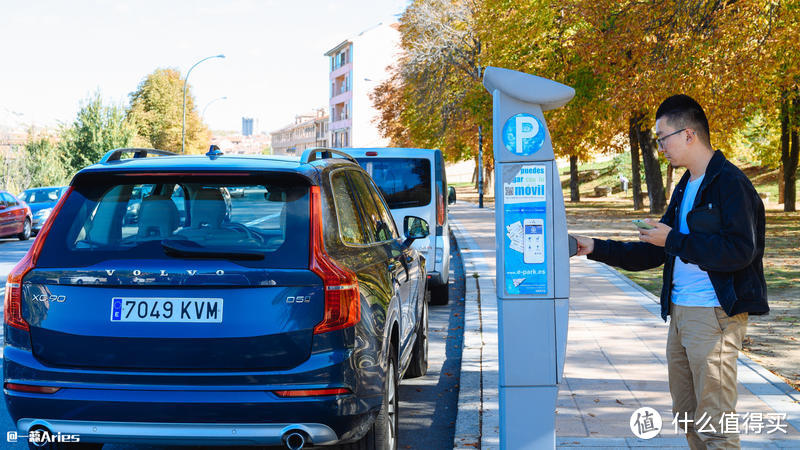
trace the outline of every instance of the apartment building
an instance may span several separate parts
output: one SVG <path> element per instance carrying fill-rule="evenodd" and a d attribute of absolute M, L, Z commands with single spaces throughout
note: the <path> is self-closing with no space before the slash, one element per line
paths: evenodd
<path fill-rule="evenodd" d="M 295 116 L 294 122 L 278 130 L 271 132 L 272 155 L 300 155 L 305 149 L 315 147 L 326 147 L 330 146 L 329 117 L 324 108 L 320 108 L 311 112 Z"/>
<path fill-rule="evenodd" d="M 329 81 L 330 85 L 330 134 L 332 147 L 383 147 L 388 145 L 388 140 L 381 137 L 375 124 L 378 114 L 369 97 L 370 93 L 383 81 L 388 77 L 387 67 L 395 63 L 399 50 L 400 35 L 397 23 L 381 23 L 347 39 L 324 54 L 330 59 Z"/>

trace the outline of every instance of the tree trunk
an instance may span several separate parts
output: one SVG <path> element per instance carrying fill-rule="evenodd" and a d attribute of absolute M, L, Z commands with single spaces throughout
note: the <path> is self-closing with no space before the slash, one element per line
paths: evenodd
<path fill-rule="evenodd" d="M 477 192 L 478 188 L 478 178 L 479 164 L 478 159 L 479 157 L 476 153 L 475 158 L 475 166 L 473 172 L 472 178 L 472 182 Z"/>
<path fill-rule="evenodd" d="M 640 168 L 639 147 L 635 124 L 636 120 L 632 115 L 629 121 L 629 141 L 631 152 L 632 175 L 631 180 L 634 206 L 634 210 L 639 210 L 643 208 L 641 196 L 641 183 Z"/>
<path fill-rule="evenodd" d="M 650 203 L 650 213 L 655 214 L 663 214 L 666 206 L 666 200 L 662 175 L 659 162 L 655 149 L 655 140 L 650 129 L 645 127 L 642 116 L 637 122 L 637 133 L 641 152 L 645 168 L 645 175 Z"/>
<path fill-rule="evenodd" d="M 784 212 L 791 212 L 796 211 L 796 188 L 798 161 L 798 157 L 800 156 L 800 143 L 797 128 L 791 131 L 791 148 L 788 160 L 788 164 L 785 165 L 784 174 L 785 191 L 784 200 Z"/>
<path fill-rule="evenodd" d="M 665 191 L 666 197 L 666 199 L 670 199 L 671 195 L 672 183 L 673 185 L 674 168 L 671 164 L 667 164 L 667 183 Z"/>
<path fill-rule="evenodd" d="M 784 211 L 788 212 L 795 211 L 796 189 L 796 174 L 798 162 L 797 147 L 797 131 L 792 129 L 790 118 L 790 105 L 784 94 L 784 98 L 781 104 L 781 161 L 783 188 L 781 191 L 783 195 Z"/>
<path fill-rule="evenodd" d="M 580 187 L 578 173 L 578 157 L 575 155 L 570 155 L 570 202 L 580 202 L 580 194 L 579 189 Z"/>

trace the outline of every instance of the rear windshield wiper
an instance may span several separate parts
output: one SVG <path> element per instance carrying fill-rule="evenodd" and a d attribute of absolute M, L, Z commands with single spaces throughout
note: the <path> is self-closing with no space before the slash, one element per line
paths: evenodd
<path fill-rule="evenodd" d="M 260 251 L 245 249 L 216 249 L 200 246 L 199 244 L 186 240 L 162 240 L 161 245 L 167 255 L 176 256 L 199 258 L 230 259 L 249 260 L 259 260 L 264 259 L 264 253 Z"/>

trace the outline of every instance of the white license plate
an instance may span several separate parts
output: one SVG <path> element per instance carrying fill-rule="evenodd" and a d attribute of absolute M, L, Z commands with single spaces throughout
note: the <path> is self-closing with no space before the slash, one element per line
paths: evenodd
<path fill-rule="evenodd" d="M 223 299 L 219 298 L 113 298 L 111 306 L 111 322 L 156 322 L 175 323 L 221 323 L 223 315 Z"/>

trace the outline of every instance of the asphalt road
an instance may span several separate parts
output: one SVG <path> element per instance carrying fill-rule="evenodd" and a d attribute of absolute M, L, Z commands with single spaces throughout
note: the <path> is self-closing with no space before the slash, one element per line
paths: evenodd
<path fill-rule="evenodd" d="M 450 304 L 443 306 L 431 306 L 429 310 L 429 368 L 426 376 L 402 381 L 399 392 L 400 411 L 399 449 L 447 449 L 452 448 L 457 410 L 461 356 L 465 288 L 463 267 L 455 239 L 451 238 L 451 265 Z M 0 275 L 4 280 L 11 269 L 32 244 L 33 240 L 0 239 Z M 104 450 L 133 450 L 184 449 L 188 447 L 113 445 L 105 445 Z M 13 430 L 14 426 L 2 402 L 0 409 L 0 433 Z M 23 443 L 11 444 L 0 436 L 0 448 L 28 448 Z"/>

